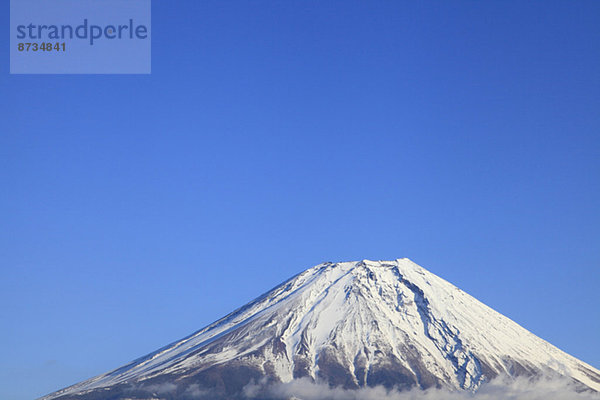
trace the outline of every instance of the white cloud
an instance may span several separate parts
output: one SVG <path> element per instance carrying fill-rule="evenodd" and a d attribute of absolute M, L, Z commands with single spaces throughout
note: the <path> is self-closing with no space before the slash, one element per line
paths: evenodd
<path fill-rule="evenodd" d="M 156 384 L 145 386 L 142 388 L 146 391 L 154 393 L 161 395 L 172 393 L 176 391 L 178 387 L 176 384 L 170 383 L 164 383 L 160 384 Z"/>
<path fill-rule="evenodd" d="M 307 379 L 300 379 L 285 383 L 266 385 L 262 383 L 248 385 L 243 389 L 247 399 L 266 398 L 276 400 L 288 400 L 292 399 L 303 400 L 600 400 L 600 394 L 588 392 L 577 392 L 576 388 L 569 380 L 545 379 L 540 379 L 533 381 L 523 378 L 519 379 L 499 378 L 482 386 L 476 393 L 464 392 L 450 392 L 446 390 L 434 389 L 424 391 L 417 389 L 409 391 L 386 390 L 382 387 L 368 387 L 355 390 L 348 390 L 340 388 L 331 388 L 326 384 L 313 382 Z"/>
<path fill-rule="evenodd" d="M 203 389 L 197 384 L 193 384 L 189 386 L 188 386 L 185 391 L 184 393 L 186 397 L 190 397 L 195 399 L 198 398 L 203 398 L 210 395 L 210 391 Z"/>
<path fill-rule="evenodd" d="M 388 390 L 383 387 L 367 387 L 355 390 L 349 390 L 338 387 L 333 388 L 325 383 L 316 383 L 306 378 L 294 380 L 290 382 L 273 384 L 263 380 L 257 383 L 250 383 L 244 387 L 243 394 L 248 400 L 260 399 L 265 400 L 600 400 L 600 394 L 592 392 L 578 392 L 578 388 L 569 379 L 543 378 L 534 381 L 526 378 L 515 379 L 504 377 L 494 380 L 480 387 L 476 393 L 466 392 L 451 392 L 447 390 L 437 389 L 424 390 L 416 389 L 408 391 Z M 220 397 L 209 389 L 196 384 L 178 388 L 177 384 L 169 383 L 163 383 L 134 388 L 160 398 L 207 399 L 213 400 Z"/>

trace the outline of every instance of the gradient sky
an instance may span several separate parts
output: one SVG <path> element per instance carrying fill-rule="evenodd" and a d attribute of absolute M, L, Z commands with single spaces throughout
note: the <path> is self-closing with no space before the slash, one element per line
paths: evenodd
<path fill-rule="evenodd" d="M 558 347 L 600 368 L 600 1 L 424 1 L 177 1 L 153 2 L 153 64 L 150 76 L 8 75 L 8 31 L 0 36 L 4 62 L 0 63 L 0 210 L 0 344 L 0 399 L 29 400 L 119 366 L 193 332 L 304 269 L 324 261 L 409 258 L 456 285 Z M 9 26 L 7 1 L 0 10 L 2 26 Z"/>

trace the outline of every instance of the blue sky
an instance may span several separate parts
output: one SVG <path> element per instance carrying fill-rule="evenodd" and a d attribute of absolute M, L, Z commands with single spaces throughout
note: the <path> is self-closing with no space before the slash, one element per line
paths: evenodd
<path fill-rule="evenodd" d="M 0 399 L 31 399 L 116 367 L 193 332 L 304 269 L 324 261 L 409 258 L 456 285 L 572 355 L 600 368 L 600 272 L 600 3 L 596 1 L 380 2 L 328 1 L 240 2 L 154 1 L 152 28 L 152 76 L 8 75 L 8 34 L 0 36 L 4 62 L 0 64 L 0 170 L 2 223 L 0 227 L 0 341 L 3 345 L 0 363 Z M 0 19 L 8 26 L 8 2 L 0 11 Z"/>

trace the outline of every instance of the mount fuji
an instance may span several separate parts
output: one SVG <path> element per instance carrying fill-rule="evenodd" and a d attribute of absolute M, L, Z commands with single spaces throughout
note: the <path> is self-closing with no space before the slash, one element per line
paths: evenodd
<path fill-rule="evenodd" d="M 477 300 L 458 288 L 407 259 L 392 261 L 367 261 L 320 264 L 297 275 L 223 318 L 189 336 L 115 370 L 45 396 L 41 400 L 178 399 L 206 398 L 215 399 L 248 398 L 247 386 L 258 382 L 265 385 L 307 380 L 349 390 L 379 386 L 399 390 L 439 388 L 455 392 L 476 392 L 487 382 L 500 376 L 533 378 L 539 376 L 567 378 L 583 391 L 600 392 L 600 371 L 560 350 Z"/>

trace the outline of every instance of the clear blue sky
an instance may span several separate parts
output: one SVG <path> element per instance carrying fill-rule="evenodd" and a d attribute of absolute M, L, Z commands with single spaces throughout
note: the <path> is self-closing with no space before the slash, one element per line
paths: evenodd
<path fill-rule="evenodd" d="M 600 1 L 428 1 L 424 2 L 368 1 L 180 1 L 153 2 L 152 76 L 12 76 L 8 74 L 8 31 L 0 35 L 3 61 L 0 65 L 0 264 L 0 399 L 29 400 L 125 363 L 195 331 L 305 268 L 326 261 L 409 258 L 458 286 L 574 356 L 600 368 L 600 24 Z M 0 11 L 2 26 L 8 26 L 8 1 Z"/>

